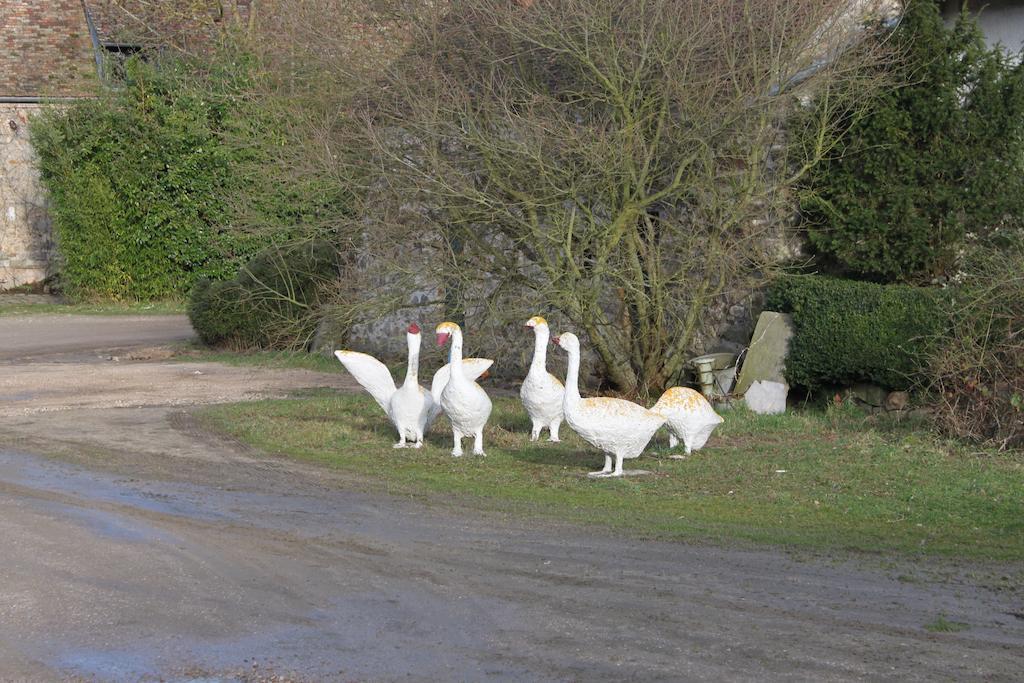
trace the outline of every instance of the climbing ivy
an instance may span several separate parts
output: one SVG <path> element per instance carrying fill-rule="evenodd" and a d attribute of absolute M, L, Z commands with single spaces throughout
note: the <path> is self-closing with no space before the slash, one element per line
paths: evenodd
<path fill-rule="evenodd" d="M 155 56 L 127 60 L 122 83 L 92 99 L 51 109 L 32 122 L 32 139 L 39 157 L 42 178 L 51 196 L 53 218 L 63 263 L 60 282 L 72 298 L 143 300 L 185 294 L 199 278 L 228 279 L 261 247 L 302 235 L 306 217 L 343 202 L 340 190 L 274 174 L 275 166 L 265 163 L 274 145 L 283 144 L 270 116 L 249 103 L 248 95 L 255 86 L 256 67 L 241 54 L 198 62 Z"/>

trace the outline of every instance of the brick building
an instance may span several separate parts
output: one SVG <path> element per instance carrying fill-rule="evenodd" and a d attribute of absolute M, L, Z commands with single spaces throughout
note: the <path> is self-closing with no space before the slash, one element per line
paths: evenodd
<path fill-rule="evenodd" d="M 249 22 L 251 0 L 158 0 L 0 0 L 0 290 L 40 282 L 47 277 L 54 250 L 51 225 L 29 138 L 28 120 L 43 107 L 54 106 L 95 94 L 103 81 L 103 72 L 111 54 L 129 52 L 143 45 L 172 43 L 187 48 L 203 44 L 212 34 L 233 22 Z"/>
<path fill-rule="evenodd" d="M 0 157 L 0 289 L 41 280 L 46 276 L 52 250 L 50 223 L 46 210 L 45 194 L 39 184 L 28 133 L 28 120 L 48 100 L 88 96 L 96 86 L 95 60 L 87 21 L 81 0 L 0 0 Z"/>

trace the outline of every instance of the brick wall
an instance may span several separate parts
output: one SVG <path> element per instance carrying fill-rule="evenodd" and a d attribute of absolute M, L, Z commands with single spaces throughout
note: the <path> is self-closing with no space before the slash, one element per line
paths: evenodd
<path fill-rule="evenodd" d="M 95 66 L 90 37 L 81 0 L 0 0 L 0 96 L 72 96 L 90 94 L 95 83 Z"/>

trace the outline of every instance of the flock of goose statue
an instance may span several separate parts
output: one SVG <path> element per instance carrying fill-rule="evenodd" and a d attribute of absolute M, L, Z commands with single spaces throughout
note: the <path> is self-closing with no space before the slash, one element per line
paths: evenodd
<path fill-rule="evenodd" d="M 531 365 L 519 393 L 532 423 L 530 441 L 538 440 L 543 429 L 548 429 L 550 442 L 559 442 L 558 430 L 563 420 L 585 441 L 606 455 L 602 470 L 589 473 L 594 477 L 622 477 L 623 460 L 639 457 L 660 427 L 668 428 L 670 448 L 682 441 L 688 454 L 703 447 L 713 430 L 722 420 L 702 394 L 689 388 L 672 387 L 649 409 L 627 400 L 614 398 L 582 398 L 579 389 L 580 341 L 572 332 L 552 337 L 546 320 L 536 315 L 525 324 L 534 331 L 535 345 Z M 449 418 L 453 434 L 452 456 L 463 456 L 462 439 L 473 438 L 473 454 L 484 456 L 483 431 L 493 407 L 489 396 L 476 381 L 493 363 L 491 359 L 463 358 L 463 334 L 459 325 L 446 321 L 436 327 L 438 345 L 451 344 L 449 362 L 434 374 L 429 393 L 418 382 L 420 328 L 414 323 L 407 329 L 408 363 L 404 383 L 398 388 L 386 366 L 370 355 L 353 351 L 337 350 L 334 355 L 389 416 L 400 437 L 394 448 L 422 447 L 424 434 L 442 410 Z M 564 386 L 545 366 L 548 340 L 568 353 L 568 368 Z"/>

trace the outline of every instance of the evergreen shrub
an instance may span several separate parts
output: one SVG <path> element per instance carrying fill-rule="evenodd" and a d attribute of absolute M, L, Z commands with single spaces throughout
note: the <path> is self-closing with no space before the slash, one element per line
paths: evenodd
<path fill-rule="evenodd" d="M 255 105 L 250 96 L 258 87 L 256 65 L 243 54 L 229 53 L 188 60 L 151 55 L 132 58 L 125 63 L 122 82 L 91 99 L 52 108 L 33 120 L 31 132 L 44 184 L 49 192 L 58 246 L 65 267 L 60 277 L 67 296 L 76 299 L 144 300 L 185 295 L 199 278 L 228 279 L 254 254 L 270 244 L 311 237 L 343 212 L 344 190 L 335 182 L 318 181 L 271 162 L 279 148 L 289 143 L 270 111 Z M 315 219 L 317 230 L 307 227 Z"/>
<path fill-rule="evenodd" d="M 850 127 L 827 160 L 813 168 L 801 196 L 801 210 L 809 238 L 825 265 L 839 274 L 881 282 L 912 282 L 954 276 L 957 256 L 967 234 L 983 235 L 1024 210 L 1024 64 L 1000 47 L 988 48 L 974 18 L 964 12 L 953 27 L 945 26 L 935 0 L 910 0 L 894 34 L 888 29 L 881 30 L 881 39 L 894 43 L 901 56 L 887 70 L 895 85 L 875 96 L 863 111 L 850 111 Z M 827 96 L 820 97 L 818 109 L 833 106 Z"/>

